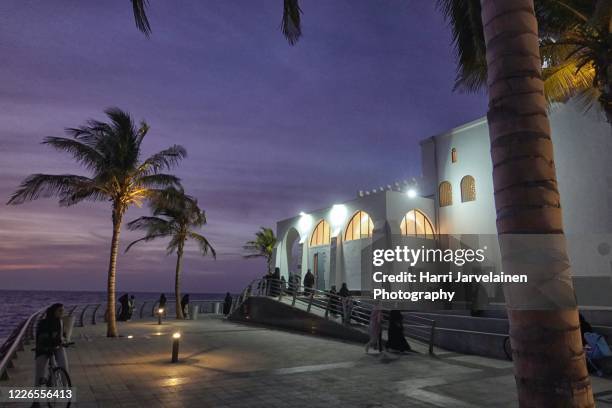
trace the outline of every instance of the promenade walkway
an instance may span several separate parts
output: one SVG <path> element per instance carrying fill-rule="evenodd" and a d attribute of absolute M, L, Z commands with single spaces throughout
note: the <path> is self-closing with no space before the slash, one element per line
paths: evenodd
<path fill-rule="evenodd" d="M 120 323 L 121 338 L 106 339 L 104 325 L 76 328 L 73 337 L 76 347 L 69 349 L 70 371 L 77 394 L 77 407 L 361 407 L 516 407 L 516 397 L 511 362 L 438 351 L 437 357 L 414 353 L 388 358 L 365 354 L 362 346 L 318 337 L 229 322 L 217 316 L 207 315 L 196 321 L 169 321 L 160 326 L 151 321 Z M 32 353 L 27 350 L 20 353 L 7 385 L 23 386 L 32 384 Z M 179 364 L 170 364 L 171 336 L 176 330 L 182 333 Z M 593 378 L 595 392 L 612 391 L 612 381 Z M 598 401 L 600 407 L 612 406 Z"/>

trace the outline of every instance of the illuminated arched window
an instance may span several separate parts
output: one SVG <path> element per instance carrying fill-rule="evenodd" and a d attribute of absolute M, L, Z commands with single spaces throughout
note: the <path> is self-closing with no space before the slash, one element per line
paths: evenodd
<path fill-rule="evenodd" d="M 475 182 L 475 178 L 469 175 L 465 175 L 467 176 L 463 177 L 460 184 L 461 188 L 461 196 L 462 202 L 475 201 L 476 197 Z"/>
<path fill-rule="evenodd" d="M 349 222 L 345 234 L 345 241 L 355 240 L 365 238 L 371 237 L 374 225 L 370 217 L 365 211 L 359 211 L 355 213 Z"/>
<path fill-rule="evenodd" d="M 450 183 L 446 181 L 443 181 L 439 186 L 439 202 L 440 207 L 448 206 L 452 205 L 452 187 Z"/>
<path fill-rule="evenodd" d="M 310 246 L 326 245 L 330 245 L 330 226 L 325 220 L 321 220 L 315 227 L 311 236 L 310 242 Z"/>
<path fill-rule="evenodd" d="M 410 236 L 414 236 L 422 238 L 435 239 L 433 226 L 425 214 L 419 210 L 414 209 L 408 212 L 402 220 L 400 227 L 401 233 L 403 235 Z"/>
<path fill-rule="evenodd" d="M 454 163 L 457 161 L 457 150 L 456 148 L 452 148 L 451 151 L 451 162 Z"/>

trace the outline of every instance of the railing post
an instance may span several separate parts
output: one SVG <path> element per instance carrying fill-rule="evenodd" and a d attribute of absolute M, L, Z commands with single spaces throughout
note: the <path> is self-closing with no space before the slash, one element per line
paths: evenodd
<path fill-rule="evenodd" d="M 435 319 L 432 323 L 430 335 L 429 344 L 429 354 L 432 355 L 434 354 L 433 349 L 434 343 L 435 327 L 436 321 L 435 323 Z"/>
<path fill-rule="evenodd" d="M 78 306 L 79 305 L 75 305 L 75 307 L 74 305 L 70 311 L 69 310 L 68 316 L 72 316 L 72 315 Z"/>
<path fill-rule="evenodd" d="M 309 302 L 307 309 L 307 313 L 309 313 L 310 312 L 313 301 L 314 295 L 314 291 L 311 291 L 310 295 Z"/>
<path fill-rule="evenodd" d="M 334 296 L 330 293 L 328 294 L 329 298 L 328 301 L 326 305 L 325 315 L 325 319 L 327 319 L 329 318 L 329 314 L 331 307 L 332 296 Z"/>
<path fill-rule="evenodd" d="M 97 305 L 94 310 L 92 317 L 91 323 L 92 325 L 96 325 L 96 316 L 97 312 L 101 305 L 102 304 L 97 304 Z"/>
<path fill-rule="evenodd" d="M 84 325 L 84 319 L 85 313 L 89 306 L 87 303 L 81 312 L 80 317 L 80 327 L 83 327 Z"/>

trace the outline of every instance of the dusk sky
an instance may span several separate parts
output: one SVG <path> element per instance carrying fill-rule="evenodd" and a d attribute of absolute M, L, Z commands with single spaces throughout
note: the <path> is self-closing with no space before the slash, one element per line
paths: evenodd
<path fill-rule="evenodd" d="M 292 48 L 279 31 L 283 0 L 197 1 L 150 0 L 149 16 L 153 31 L 149 39 L 135 29 L 130 1 L 53 1 L 5 0 L 0 3 L 0 192 L 3 203 L 29 173 L 65 173 L 88 174 L 67 155 L 40 144 L 44 136 L 64 136 L 63 129 L 83 124 L 88 118 L 105 119 L 103 110 L 114 105 L 129 112 L 138 120 L 145 119 L 151 128 L 144 142 L 146 155 L 176 143 L 188 149 L 188 156 L 176 171 L 188 192 L 198 198 L 210 221 L 203 231 L 218 251 L 218 259 L 202 258 L 192 245 L 187 249 L 183 284 L 184 292 L 212 292 L 237 291 L 265 272 L 264 260 L 243 260 L 241 247 L 262 225 L 274 228 L 277 220 L 353 198 L 359 189 L 369 189 L 420 174 L 419 140 L 486 114 L 486 96 L 452 93 L 455 66 L 448 29 L 433 0 L 366 0 L 302 1 L 303 38 Z M 110 204 L 85 202 L 69 208 L 59 207 L 56 199 L 44 199 L 17 206 L 0 206 L 0 289 L 105 290 L 111 230 Z M 118 291 L 171 291 L 175 258 L 165 256 L 165 241 L 140 245 L 125 255 L 122 250 L 140 234 L 123 232 L 118 267 Z M 128 210 L 126 221 L 148 213 L 146 208 Z"/>

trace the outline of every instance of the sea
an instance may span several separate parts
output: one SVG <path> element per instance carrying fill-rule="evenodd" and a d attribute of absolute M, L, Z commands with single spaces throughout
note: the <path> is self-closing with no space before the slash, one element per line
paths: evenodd
<path fill-rule="evenodd" d="M 66 305 L 90 303 L 106 303 L 106 292 L 68 291 L 46 291 L 0 290 L 0 346 L 21 321 L 40 309 L 55 303 L 62 303 Z M 129 292 L 131 296 L 134 295 L 137 302 L 148 300 L 156 300 L 160 297 L 160 292 Z M 189 293 L 191 300 L 222 300 L 225 294 L 205 294 Z M 166 293 L 167 298 L 172 298 L 174 294 Z M 117 297 L 124 293 L 125 292 L 117 292 Z"/>

